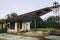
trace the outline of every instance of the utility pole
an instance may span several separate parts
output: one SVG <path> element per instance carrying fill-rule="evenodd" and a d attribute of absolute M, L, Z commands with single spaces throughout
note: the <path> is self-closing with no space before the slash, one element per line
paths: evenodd
<path fill-rule="evenodd" d="M 34 19 L 35 31 L 37 31 L 36 24 L 36 18 Z"/>
<path fill-rule="evenodd" d="M 36 11 L 34 22 L 35 27 L 35 31 L 37 31 L 37 28 L 36 23 L 40 13 L 39 10 L 37 13 Z"/>

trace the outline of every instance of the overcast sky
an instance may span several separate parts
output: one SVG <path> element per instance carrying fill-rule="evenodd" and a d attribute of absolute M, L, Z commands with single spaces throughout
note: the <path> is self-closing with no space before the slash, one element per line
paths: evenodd
<path fill-rule="evenodd" d="M 19 15 L 29 12 L 40 9 L 46 7 L 52 6 L 52 3 L 56 1 L 60 3 L 60 0 L 0 0 L 0 18 L 5 18 L 6 15 L 11 13 L 14 12 L 18 14 Z"/>

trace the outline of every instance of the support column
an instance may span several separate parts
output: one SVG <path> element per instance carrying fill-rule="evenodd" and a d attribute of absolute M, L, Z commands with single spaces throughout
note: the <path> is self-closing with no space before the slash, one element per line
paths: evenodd
<path fill-rule="evenodd" d="M 7 25 L 8 28 L 10 28 L 10 22 L 8 22 Z"/>
<path fill-rule="evenodd" d="M 20 31 L 20 23 L 18 23 L 17 30 L 18 31 Z"/>
<path fill-rule="evenodd" d="M 22 31 L 25 31 L 25 23 L 22 23 Z"/>
<path fill-rule="evenodd" d="M 8 22 L 7 25 L 7 32 L 10 32 L 11 28 L 10 30 L 10 22 Z"/>
<path fill-rule="evenodd" d="M 26 26 L 26 30 L 29 31 L 30 31 L 30 22 L 27 22 Z"/>
<path fill-rule="evenodd" d="M 35 31 L 37 31 L 36 24 L 36 19 L 34 19 L 34 21 Z"/>
<path fill-rule="evenodd" d="M 6 23 L 4 23 L 3 26 L 4 29 L 6 24 Z"/>
<path fill-rule="evenodd" d="M 22 24 L 22 31 L 30 31 L 30 22 L 25 22 L 23 23 Z"/>
<path fill-rule="evenodd" d="M 17 24 L 19 23 L 15 22 L 15 30 L 17 33 Z"/>
<path fill-rule="evenodd" d="M 3 28 L 5 28 L 5 24 L 3 24 Z"/>

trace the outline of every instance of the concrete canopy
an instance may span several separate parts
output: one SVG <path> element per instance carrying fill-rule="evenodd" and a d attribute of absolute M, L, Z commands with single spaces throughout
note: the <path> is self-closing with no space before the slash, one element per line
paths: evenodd
<path fill-rule="evenodd" d="M 37 15 L 40 16 L 45 14 L 51 11 L 53 11 L 51 10 L 55 7 L 53 6 L 49 7 L 48 7 L 40 9 L 27 13 L 20 15 L 16 17 L 13 17 L 9 19 L 4 20 L 7 22 L 11 21 L 9 22 L 28 22 L 34 19 L 35 19 L 35 18 Z M 60 7 L 60 5 L 57 5 L 57 7 Z"/>

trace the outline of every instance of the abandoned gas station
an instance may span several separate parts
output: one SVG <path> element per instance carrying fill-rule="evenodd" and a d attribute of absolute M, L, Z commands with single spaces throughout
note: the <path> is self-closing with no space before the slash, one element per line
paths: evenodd
<path fill-rule="evenodd" d="M 8 24 L 8 32 L 12 32 L 23 31 L 27 31 L 25 30 L 30 31 L 31 30 L 30 25 L 31 21 L 34 20 L 35 26 L 35 30 L 36 28 L 36 21 L 37 17 L 43 15 L 52 11 L 56 13 L 60 12 L 59 11 L 60 4 L 59 6 L 59 4 L 55 2 L 53 5 L 54 6 L 48 7 L 47 7 L 40 9 L 27 13 L 20 15 L 19 16 L 8 19 L 6 19 L 3 25 L 5 25 L 3 26 L 4 28 L 6 24 L 7 26 Z M 56 11 L 58 12 L 55 12 Z"/>

